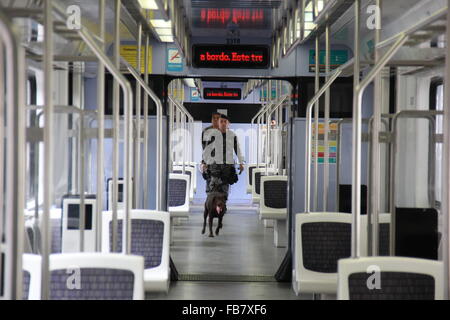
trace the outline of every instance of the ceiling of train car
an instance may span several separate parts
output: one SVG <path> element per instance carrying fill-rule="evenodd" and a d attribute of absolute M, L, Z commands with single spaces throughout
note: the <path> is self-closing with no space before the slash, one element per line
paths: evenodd
<path fill-rule="evenodd" d="M 98 5 L 98 1 L 74 0 L 65 0 L 60 2 L 62 2 L 68 5 L 78 5 L 81 9 L 81 16 L 84 24 L 93 32 L 98 32 L 98 20 L 99 14 Z M 105 14 L 105 28 L 108 38 L 111 37 L 114 29 L 114 1 L 106 1 Z M 134 37 L 131 34 L 127 28 L 121 23 L 120 32 L 121 41 L 135 41 Z M 112 43 L 112 38 L 109 39 Z"/>
<path fill-rule="evenodd" d="M 232 0 L 228 1 L 216 0 L 184 0 L 184 6 L 186 9 L 190 27 L 193 37 L 210 37 L 225 38 L 233 30 L 239 30 L 239 36 L 243 38 L 270 38 L 273 28 L 272 21 L 273 11 L 277 9 L 281 4 L 281 0 Z"/>
<path fill-rule="evenodd" d="M 382 26 L 385 26 L 393 22 L 410 10 L 416 5 L 423 0 L 408 0 L 407 2 L 391 1 L 383 1 L 382 16 Z M 353 6 L 341 16 L 337 22 L 332 28 L 332 34 L 338 39 L 342 36 L 348 38 L 353 42 L 354 26 L 354 8 Z M 367 21 L 370 15 L 367 11 L 367 6 L 371 5 L 373 1 L 367 0 L 362 2 L 361 15 L 361 22 Z M 371 34 L 374 32 L 362 26 L 361 31 L 361 36 L 363 37 L 367 34 Z"/>

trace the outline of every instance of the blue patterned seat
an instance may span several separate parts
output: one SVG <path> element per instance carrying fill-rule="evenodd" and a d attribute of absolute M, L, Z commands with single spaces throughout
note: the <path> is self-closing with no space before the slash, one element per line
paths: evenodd
<path fill-rule="evenodd" d="M 351 254 L 351 230 L 352 216 L 344 213 L 304 213 L 296 215 L 295 238 L 295 255 L 294 290 L 297 294 L 302 293 L 331 294 L 336 294 L 337 290 L 337 267 L 339 259 L 348 258 Z M 365 255 L 367 246 L 367 236 L 363 233 L 360 244 L 362 249 L 360 254 Z M 361 216 L 361 230 L 366 230 L 367 226 L 367 216 Z"/>
<path fill-rule="evenodd" d="M 170 213 L 147 210 L 131 210 L 131 254 L 138 255 L 144 257 L 144 274 L 145 290 L 155 292 L 167 292 L 169 288 L 170 280 L 169 254 L 170 246 Z M 110 252 L 112 248 L 112 211 L 103 212 L 102 245 L 103 252 Z M 122 241 L 123 211 L 119 209 L 117 223 L 118 227 L 117 234 L 117 252 L 122 252 Z"/>
<path fill-rule="evenodd" d="M 92 253 L 72 253 L 68 254 L 50 254 L 50 272 L 49 295 L 51 300 L 142 300 L 144 296 L 143 274 L 144 266 L 144 258 L 137 256 L 118 254 Z M 41 295 L 41 256 L 35 255 L 24 255 L 24 298 L 31 299 L 40 299 Z"/>
<path fill-rule="evenodd" d="M 338 284 L 339 282 L 338 295 L 338 299 L 344 300 L 444 300 L 444 267 L 442 262 L 424 259 L 397 257 L 366 257 L 368 258 L 348 259 L 339 260 Z"/>

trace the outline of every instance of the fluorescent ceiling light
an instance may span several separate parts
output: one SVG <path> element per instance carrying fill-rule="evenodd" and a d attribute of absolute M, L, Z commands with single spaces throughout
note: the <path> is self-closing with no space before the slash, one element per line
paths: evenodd
<path fill-rule="evenodd" d="M 193 78 L 185 78 L 184 81 L 187 86 L 193 88 L 197 87 L 196 86 Z"/>
<path fill-rule="evenodd" d="M 160 36 L 172 36 L 172 29 L 170 28 L 155 28 L 156 33 Z"/>
<path fill-rule="evenodd" d="M 159 9 L 157 4 L 155 0 L 138 0 L 140 5 L 143 9 L 153 10 L 157 10 Z"/>
<path fill-rule="evenodd" d="M 170 20 L 166 21 L 163 19 L 151 19 L 150 22 L 154 28 L 171 28 L 172 25 Z"/>
<path fill-rule="evenodd" d="M 161 41 L 162 42 L 174 42 L 174 40 L 173 36 L 161 36 L 159 37 Z"/>

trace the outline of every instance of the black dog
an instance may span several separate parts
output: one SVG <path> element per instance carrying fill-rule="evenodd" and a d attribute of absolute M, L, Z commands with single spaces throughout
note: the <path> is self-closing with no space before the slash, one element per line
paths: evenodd
<path fill-rule="evenodd" d="M 218 217 L 219 221 L 215 233 L 219 236 L 219 231 L 222 227 L 222 221 L 223 217 L 227 210 L 226 206 L 226 202 L 224 194 L 219 192 L 212 192 L 208 194 L 205 204 L 204 218 L 204 222 L 202 232 L 204 235 L 206 226 L 206 220 L 209 216 L 209 228 L 210 232 L 209 237 L 214 237 L 212 228 L 213 224 L 213 219 Z"/>

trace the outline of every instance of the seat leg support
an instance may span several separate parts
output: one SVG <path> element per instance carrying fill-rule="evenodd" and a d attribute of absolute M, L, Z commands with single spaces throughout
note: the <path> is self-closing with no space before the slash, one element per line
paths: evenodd
<path fill-rule="evenodd" d="M 264 227 L 267 228 L 273 228 L 274 226 L 274 220 L 270 219 L 265 219 L 264 222 Z"/>
<path fill-rule="evenodd" d="M 274 222 L 274 243 L 276 247 L 281 248 L 286 247 L 287 245 L 287 232 L 286 227 L 287 227 L 285 218 L 282 220 L 272 220 L 276 222 Z"/>

